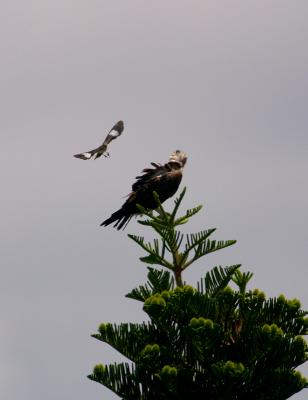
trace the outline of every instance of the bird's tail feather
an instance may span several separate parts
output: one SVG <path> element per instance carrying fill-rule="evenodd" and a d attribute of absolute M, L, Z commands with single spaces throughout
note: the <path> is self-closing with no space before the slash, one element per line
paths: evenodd
<path fill-rule="evenodd" d="M 118 226 L 118 222 L 115 226 L 117 225 L 117 230 L 119 230 L 123 228 L 123 230 L 124 230 L 131 219 L 132 217 L 132 215 L 126 215 L 122 220 Z"/>
<path fill-rule="evenodd" d="M 125 229 L 126 225 L 129 221 L 131 219 L 131 215 L 127 215 L 127 213 L 125 210 L 121 209 L 119 209 L 119 210 L 113 213 L 109 218 L 102 222 L 100 226 L 106 226 L 111 224 L 114 222 L 115 222 L 114 227 L 117 227 L 117 230 L 123 229 Z"/>

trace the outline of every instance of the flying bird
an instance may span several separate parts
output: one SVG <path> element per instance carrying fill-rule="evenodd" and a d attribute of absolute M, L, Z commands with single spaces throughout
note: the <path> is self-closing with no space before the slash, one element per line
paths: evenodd
<path fill-rule="evenodd" d="M 101 146 L 92 150 L 87 152 L 74 155 L 74 157 L 79 158 L 85 160 L 91 159 L 95 155 L 94 160 L 102 155 L 103 155 L 108 158 L 109 154 L 107 151 L 107 147 L 110 142 L 120 136 L 124 129 L 124 125 L 123 121 L 120 120 L 112 127 Z"/>
<path fill-rule="evenodd" d="M 115 222 L 114 226 L 119 230 L 127 225 L 133 215 L 140 214 L 140 212 L 137 207 L 138 204 L 147 209 L 157 209 L 157 204 L 153 195 L 154 190 L 158 195 L 161 203 L 174 195 L 178 188 L 182 179 L 182 171 L 187 159 L 186 153 L 177 150 L 171 154 L 168 162 L 164 165 L 152 162 L 151 165 L 155 168 L 147 168 L 143 169 L 143 175 L 137 176 L 136 181 L 132 186 L 132 191 L 128 196 L 128 198 L 119 210 L 113 213 L 109 218 L 102 222 L 101 226 L 106 226 Z"/>

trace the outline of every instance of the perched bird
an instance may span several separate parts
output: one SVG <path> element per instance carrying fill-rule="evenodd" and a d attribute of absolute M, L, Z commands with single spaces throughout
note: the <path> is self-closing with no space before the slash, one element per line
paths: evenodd
<path fill-rule="evenodd" d="M 132 186 L 132 191 L 128 196 L 128 198 L 121 208 L 112 214 L 111 217 L 102 222 L 101 226 L 106 226 L 115 222 L 114 226 L 119 230 L 122 228 L 124 229 L 126 225 L 130 220 L 132 216 L 140 213 L 136 205 L 138 204 L 147 209 L 157 209 L 157 204 L 153 196 L 153 190 L 158 194 L 161 204 L 163 202 L 175 194 L 180 184 L 182 177 L 182 171 L 187 159 L 186 153 L 177 150 L 172 153 L 167 163 L 163 165 L 151 162 L 151 165 L 155 168 L 146 168 L 142 171 L 144 174 L 136 177 L 136 181 Z"/>
<path fill-rule="evenodd" d="M 87 160 L 95 156 L 94 159 L 95 159 L 103 155 L 108 158 L 109 154 L 106 150 L 109 143 L 113 140 L 119 136 L 120 136 L 124 129 L 124 125 L 123 121 L 118 121 L 111 129 L 105 139 L 101 146 L 97 148 L 87 152 L 74 155 L 74 157 L 79 158 L 85 160 Z"/>

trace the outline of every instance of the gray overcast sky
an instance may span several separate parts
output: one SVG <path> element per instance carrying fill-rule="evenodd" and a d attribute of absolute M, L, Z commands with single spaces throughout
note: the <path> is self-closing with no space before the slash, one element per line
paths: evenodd
<path fill-rule="evenodd" d="M 145 228 L 132 221 L 124 232 L 99 227 L 100 223 L 121 205 L 137 174 L 152 161 L 165 162 L 172 151 L 178 148 L 187 152 L 188 158 L 182 186 L 189 188 L 183 206 L 188 208 L 201 203 L 205 209 L 184 228 L 190 232 L 217 226 L 216 239 L 238 239 L 238 244 L 199 262 L 183 277 L 194 285 L 211 266 L 238 263 L 255 274 L 252 284 L 273 297 L 283 292 L 288 298 L 299 297 L 304 308 L 308 307 L 307 279 L 308 127 L 308 4 L 306 0 L 186 0 L 127 1 L 31 0 L 0 0 L 0 109 L 2 206 L 1 211 L 1 256 L 2 272 L 0 286 L 1 321 L 0 339 L 0 398 L 11 400 L 117 399 L 109 390 L 85 378 L 95 364 L 121 360 L 117 352 L 89 337 L 101 322 L 141 321 L 145 316 L 138 303 L 124 298 L 127 292 L 145 281 L 146 269 L 137 259 L 143 253 L 126 237 L 127 232 L 152 237 Z M 97 145 L 115 122 L 120 119 L 125 121 L 124 134 L 110 145 L 111 158 L 87 162 L 75 159 L 71 155 Z M 293 396 L 294 400 L 305 399 L 303 393 Z M 302 370 L 308 375 L 307 365 Z"/>

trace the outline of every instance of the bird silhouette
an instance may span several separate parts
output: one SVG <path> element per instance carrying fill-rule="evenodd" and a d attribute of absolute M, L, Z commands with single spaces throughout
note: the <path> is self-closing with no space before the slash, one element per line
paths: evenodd
<path fill-rule="evenodd" d="M 78 154 L 75 154 L 74 157 L 79 158 L 84 160 L 88 160 L 92 158 L 94 155 L 94 159 L 98 158 L 102 155 L 106 156 L 104 157 L 109 157 L 109 153 L 107 151 L 107 147 L 110 142 L 120 136 L 124 129 L 124 125 L 123 121 L 120 120 L 112 127 L 101 146 L 90 151 Z"/>
<path fill-rule="evenodd" d="M 141 171 L 145 174 L 136 177 L 136 181 L 132 186 L 132 191 L 128 196 L 128 198 L 119 210 L 113 213 L 109 218 L 102 222 L 101 226 L 106 226 L 115 222 L 114 226 L 119 230 L 127 225 L 133 215 L 140 214 L 140 212 L 137 207 L 138 204 L 147 209 L 157 209 L 157 204 L 153 194 L 154 190 L 158 195 L 161 203 L 174 195 L 178 188 L 182 179 L 182 171 L 187 159 L 186 153 L 177 150 L 171 154 L 168 162 L 164 165 L 152 162 L 151 165 L 155 168 L 146 168 Z"/>

